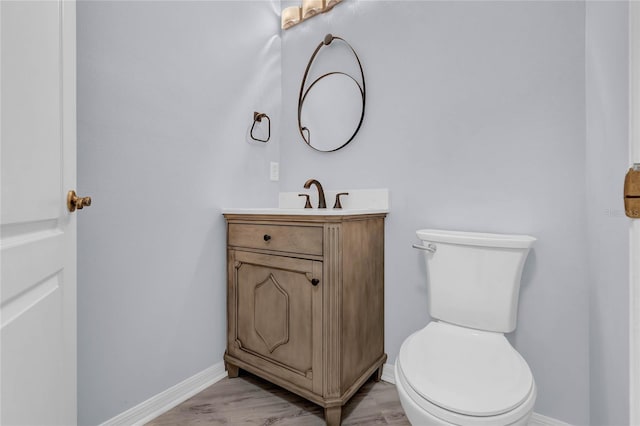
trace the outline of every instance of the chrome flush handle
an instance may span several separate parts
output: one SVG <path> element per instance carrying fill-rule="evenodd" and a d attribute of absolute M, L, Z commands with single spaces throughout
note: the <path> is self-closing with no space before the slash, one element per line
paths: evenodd
<path fill-rule="evenodd" d="M 421 250 L 428 251 L 432 253 L 435 253 L 437 249 L 436 245 L 432 243 L 428 243 L 426 246 L 419 244 L 413 244 L 412 247 Z"/>

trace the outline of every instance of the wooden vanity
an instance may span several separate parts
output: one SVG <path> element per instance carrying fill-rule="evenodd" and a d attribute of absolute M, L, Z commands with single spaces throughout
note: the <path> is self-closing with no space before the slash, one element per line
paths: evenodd
<path fill-rule="evenodd" d="M 384 213 L 336 214 L 336 210 L 329 210 L 330 214 L 286 214 L 224 213 L 227 223 L 228 286 L 227 291 L 227 348 L 224 358 L 229 377 L 237 377 L 240 368 L 250 372 L 324 407 L 326 425 L 340 425 L 342 405 L 372 376 L 379 381 L 387 357 L 384 351 Z"/>

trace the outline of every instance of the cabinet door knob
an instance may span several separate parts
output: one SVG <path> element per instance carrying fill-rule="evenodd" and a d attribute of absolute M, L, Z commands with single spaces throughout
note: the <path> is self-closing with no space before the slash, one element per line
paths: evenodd
<path fill-rule="evenodd" d="M 315 278 L 314 277 L 311 281 L 311 283 L 313 286 L 317 286 L 319 283 L 320 282 L 319 279 Z"/>
<path fill-rule="evenodd" d="M 266 233 L 263 237 L 264 241 L 269 241 L 271 238 L 271 236 L 267 234 Z"/>

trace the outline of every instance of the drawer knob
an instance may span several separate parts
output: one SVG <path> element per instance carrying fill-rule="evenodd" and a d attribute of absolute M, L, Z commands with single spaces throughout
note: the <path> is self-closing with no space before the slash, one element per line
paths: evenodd
<path fill-rule="evenodd" d="M 263 237 L 264 241 L 268 242 L 271 238 L 271 236 L 267 234 L 266 233 Z"/>
<path fill-rule="evenodd" d="M 314 277 L 311 281 L 311 283 L 313 286 L 317 286 L 319 283 L 319 279 L 315 278 Z"/>

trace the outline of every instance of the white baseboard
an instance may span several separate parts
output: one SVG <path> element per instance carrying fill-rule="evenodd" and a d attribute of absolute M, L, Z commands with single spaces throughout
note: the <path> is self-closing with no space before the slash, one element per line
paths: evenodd
<path fill-rule="evenodd" d="M 571 426 L 571 425 L 562 421 L 549 417 L 534 412 L 529 422 L 529 426 Z M 395 384 L 394 364 L 385 363 L 383 367 L 382 380 L 391 384 Z"/>
<path fill-rule="evenodd" d="M 570 424 L 557 419 L 545 416 L 534 412 L 529 422 L 529 426 L 571 426 Z"/>
<path fill-rule="evenodd" d="M 101 424 L 100 426 L 123 426 L 142 425 L 148 422 L 183 402 L 213 384 L 226 377 L 224 362 L 221 361 L 185 380 L 162 392 Z"/>
<path fill-rule="evenodd" d="M 393 384 L 395 384 L 394 364 L 386 363 L 383 366 L 383 370 L 381 378 L 384 381 Z"/>

